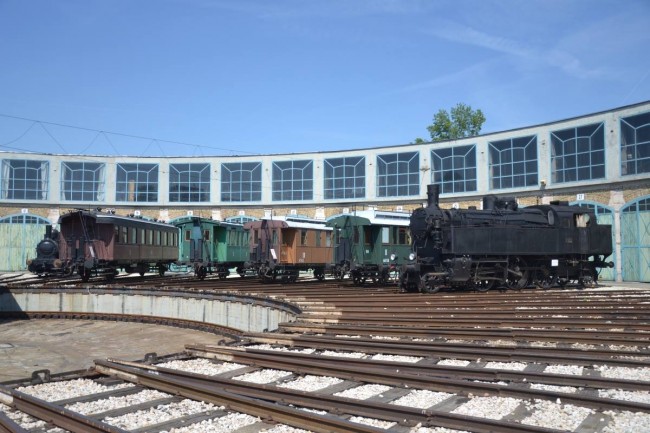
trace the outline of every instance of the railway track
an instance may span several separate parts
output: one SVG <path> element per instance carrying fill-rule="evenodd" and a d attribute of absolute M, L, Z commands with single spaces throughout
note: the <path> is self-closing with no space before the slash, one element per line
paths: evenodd
<path fill-rule="evenodd" d="M 303 310 L 297 320 L 272 333 L 244 333 L 220 346 L 188 345 L 183 353 L 134 361 L 111 359 L 96 360 L 92 369 L 69 376 L 40 377 L 5 384 L 0 393 L 0 431 L 45 432 L 57 425 L 65 431 L 201 432 L 220 431 L 258 432 L 306 431 L 473 432 L 609 432 L 649 431 L 650 417 L 650 291 L 617 289 L 470 293 L 424 295 L 398 293 L 394 287 L 349 287 L 333 281 L 323 285 L 306 280 L 289 286 L 261 284 L 236 278 L 207 280 L 176 280 L 174 290 L 202 293 L 238 293 L 286 300 Z M 172 285 L 156 277 L 137 286 L 137 290 L 169 290 Z"/>

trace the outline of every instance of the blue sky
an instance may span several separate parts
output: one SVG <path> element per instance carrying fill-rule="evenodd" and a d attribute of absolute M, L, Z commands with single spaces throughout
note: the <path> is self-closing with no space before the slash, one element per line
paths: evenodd
<path fill-rule="evenodd" d="M 482 110 L 486 117 L 483 133 L 534 125 L 650 100 L 650 2 L 646 0 L 543 0 L 439 0 L 41 0 L 0 0 L 0 149 L 107 155 L 211 156 L 326 151 L 408 144 L 417 137 L 428 138 L 427 128 L 438 109 L 449 109 L 460 102 Z"/>

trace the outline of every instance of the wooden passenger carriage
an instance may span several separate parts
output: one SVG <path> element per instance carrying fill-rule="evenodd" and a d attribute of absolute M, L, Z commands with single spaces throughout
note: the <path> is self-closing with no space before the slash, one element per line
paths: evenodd
<path fill-rule="evenodd" d="M 204 279 L 207 274 L 215 274 L 220 278 L 225 278 L 230 274 L 230 269 L 235 268 L 240 275 L 244 275 L 244 264 L 248 257 L 248 232 L 244 230 L 243 225 L 193 216 L 186 216 L 173 221 L 174 225 L 180 229 L 181 240 L 179 244 L 179 265 L 186 265 L 194 269 L 195 276 L 200 279 Z"/>
<path fill-rule="evenodd" d="M 112 279 L 121 268 L 127 273 L 138 272 L 142 275 L 154 266 L 162 276 L 169 265 L 178 259 L 178 229 L 174 226 L 160 222 L 94 211 L 76 210 L 59 217 L 60 234 L 59 241 L 59 255 L 60 265 L 70 274 L 77 272 L 85 282 L 93 275 L 101 274 Z"/>
<path fill-rule="evenodd" d="M 333 238 L 333 261 L 329 268 L 336 278 L 342 279 L 348 274 L 356 285 L 363 285 L 368 279 L 374 282 L 387 283 L 392 273 L 397 273 L 397 267 L 407 259 L 411 250 L 411 243 L 409 227 L 410 219 L 410 214 L 405 212 L 380 211 L 373 209 L 369 209 L 341 215 L 330 218 L 326 224 L 334 229 Z"/>
<path fill-rule="evenodd" d="M 245 223 L 244 228 L 249 231 L 249 260 L 246 266 L 255 270 L 263 281 L 273 281 L 279 278 L 288 281 L 295 281 L 300 271 L 313 270 L 315 278 L 324 279 L 326 265 L 332 261 L 331 237 L 332 229 L 326 226 L 324 221 L 313 220 L 295 217 L 275 217 L 271 219 L 265 219 Z"/>

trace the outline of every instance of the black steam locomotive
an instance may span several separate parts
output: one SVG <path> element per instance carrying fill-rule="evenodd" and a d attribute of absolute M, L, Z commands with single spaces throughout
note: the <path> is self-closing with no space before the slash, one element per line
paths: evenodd
<path fill-rule="evenodd" d="M 59 259 L 59 232 L 50 225 L 46 225 L 46 231 L 43 239 L 36 245 L 36 258 L 27 260 L 28 270 L 31 272 L 40 275 L 58 274 L 61 273 L 61 263 Z"/>
<path fill-rule="evenodd" d="M 584 207 L 569 206 L 567 202 L 554 201 L 550 204 L 519 208 L 514 198 L 499 198 L 490 195 L 483 198 L 483 211 L 474 208 L 444 210 L 438 206 L 439 190 L 438 185 L 429 185 L 427 191 L 427 207 L 416 209 L 411 215 L 410 228 L 412 239 L 412 251 L 409 262 L 402 267 L 399 284 L 403 290 L 434 293 L 443 288 L 472 288 L 483 292 L 495 286 L 522 288 L 532 284 L 545 288 L 564 285 L 571 282 L 584 286 L 596 284 L 599 268 L 613 267 L 613 263 L 604 261 L 612 252 L 611 225 L 598 225 L 594 211 Z"/>

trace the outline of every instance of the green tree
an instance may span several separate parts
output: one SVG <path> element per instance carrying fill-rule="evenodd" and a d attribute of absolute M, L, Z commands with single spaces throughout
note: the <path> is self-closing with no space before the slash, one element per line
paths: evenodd
<path fill-rule="evenodd" d="M 434 116 L 432 124 L 427 127 L 431 137 L 432 142 L 454 139 L 477 135 L 480 133 L 482 126 L 486 119 L 483 113 L 480 109 L 474 110 L 470 106 L 460 102 L 456 106 L 451 108 L 450 112 L 441 108 Z M 415 144 L 425 142 L 420 138 L 415 138 Z"/>

